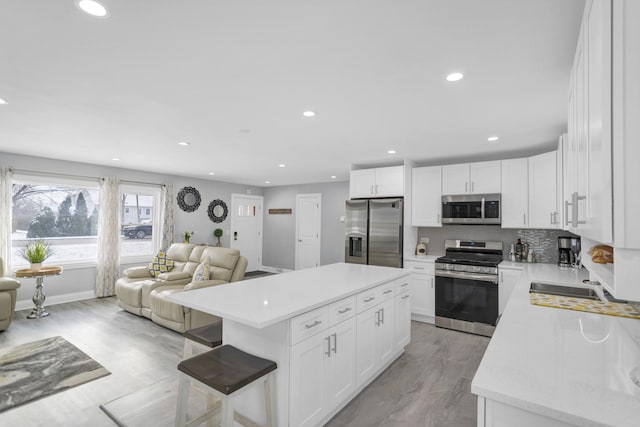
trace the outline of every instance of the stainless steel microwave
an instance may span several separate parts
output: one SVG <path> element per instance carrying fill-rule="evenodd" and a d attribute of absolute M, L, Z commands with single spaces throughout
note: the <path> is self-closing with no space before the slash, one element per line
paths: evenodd
<path fill-rule="evenodd" d="M 501 194 L 477 194 L 475 195 L 448 195 L 442 196 L 442 224 L 501 224 Z"/>

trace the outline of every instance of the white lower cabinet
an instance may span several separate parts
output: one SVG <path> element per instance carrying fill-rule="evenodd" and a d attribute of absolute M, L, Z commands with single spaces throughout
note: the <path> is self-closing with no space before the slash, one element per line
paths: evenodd
<path fill-rule="evenodd" d="M 357 321 L 357 343 L 356 347 L 357 359 L 357 384 L 361 385 L 367 382 L 385 363 L 389 362 L 399 349 L 395 345 L 394 335 L 395 331 L 395 300 L 391 294 L 390 296 L 377 305 L 370 308 L 358 314 Z"/>
<path fill-rule="evenodd" d="M 394 340 L 394 300 L 391 299 L 358 315 L 357 324 L 357 382 L 359 386 L 369 380 L 372 376 L 384 363 L 388 362 L 395 353 Z"/>
<path fill-rule="evenodd" d="M 411 292 L 404 292 L 395 297 L 395 348 L 402 348 L 410 342 L 411 322 Z"/>
<path fill-rule="evenodd" d="M 412 274 L 409 278 L 411 291 L 411 319 L 425 323 L 429 323 L 433 324 L 435 320 L 435 266 L 434 262 L 428 261 L 414 261 L 404 260 L 404 268 L 410 270 Z"/>
<path fill-rule="evenodd" d="M 301 426 L 317 426 L 328 411 L 346 399 L 356 387 L 355 367 L 356 363 L 355 338 L 356 334 L 356 319 L 352 317 L 296 345 L 291 348 L 291 366 L 290 389 L 292 398 L 295 403 L 291 407 L 290 425 Z"/>
<path fill-rule="evenodd" d="M 380 372 L 383 367 L 390 363 L 410 340 L 411 302 L 407 276 L 378 286 L 300 315 L 291 320 L 289 390 L 290 399 L 289 412 L 289 426 L 313 426 L 322 424 Z"/>
<path fill-rule="evenodd" d="M 503 313 L 508 301 L 522 273 L 522 269 L 507 269 L 499 267 L 499 283 L 498 287 L 499 291 L 499 316 Z"/>

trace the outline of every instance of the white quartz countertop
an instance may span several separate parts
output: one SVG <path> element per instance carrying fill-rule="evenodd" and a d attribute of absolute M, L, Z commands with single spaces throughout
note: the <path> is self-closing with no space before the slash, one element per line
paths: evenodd
<path fill-rule="evenodd" d="M 473 380 L 471 390 L 474 394 L 575 425 L 640 426 L 640 388 L 631 381 L 629 374 L 633 368 L 640 365 L 640 320 L 531 305 L 528 292 L 532 281 L 580 286 L 587 274 L 586 270 L 562 269 L 552 264 L 517 264 L 522 266 L 523 273 L 514 290 Z"/>
<path fill-rule="evenodd" d="M 337 263 L 319 267 L 285 273 L 174 294 L 167 298 L 173 302 L 201 311 L 257 328 L 263 328 L 386 282 L 410 275 L 407 270 L 397 268 L 341 263 Z"/>

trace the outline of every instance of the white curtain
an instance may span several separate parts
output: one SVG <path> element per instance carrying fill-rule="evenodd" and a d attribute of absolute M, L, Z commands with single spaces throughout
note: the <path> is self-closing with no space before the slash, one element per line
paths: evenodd
<path fill-rule="evenodd" d="M 161 212 L 160 220 L 161 224 L 160 231 L 160 249 L 167 250 L 174 241 L 175 231 L 175 201 L 173 184 L 167 184 L 162 186 L 160 206 Z"/>
<path fill-rule="evenodd" d="M 11 271 L 11 245 L 12 223 L 12 188 L 13 174 L 11 170 L 7 168 L 0 168 L 0 257 L 4 260 L 6 275 Z"/>
<path fill-rule="evenodd" d="M 119 180 L 115 177 L 109 177 L 102 180 L 100 184 L 100 195 L 99 218 L 97 246 L 97 274 L 95 292 L 97 297 L 105 297 L 115 295 L 115 283 L 119 275 L 120 253 L 120 211 Z"/>

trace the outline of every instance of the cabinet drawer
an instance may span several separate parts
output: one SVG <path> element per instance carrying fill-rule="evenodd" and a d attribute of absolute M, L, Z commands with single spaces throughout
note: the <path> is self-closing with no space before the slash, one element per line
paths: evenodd
<path fill-rule="evenodd" d="M 328 328 L 329 324 L 329 310 L 327 306 L 325 306 L 297 316 L 290 321 L 291 331 L 291 345 L 294 345 Z"/>
<path fill-rule="evenodd" d="M 356 296 L 352 296 L 333 303 L 329 307 L 329 325 L 332 326 L 345 320 L 356 315 Z"/>
<path fill-rule="evenodd" d="M 384 284 L 378 287 L 380 289 L 381 301 L 386 301 L 394 297 L 395 295 L 395 290 L 396 282 L 398 282 L 394 280 L 394 281 Z"/>
<path fill-rule="evenodd" d="M 399 279 L 395 281 L 395 293 L 396 295 L 406 291 L 410 289 L 410 277 L 412 276 L 406 276 L 406 277 Z"/>
<path fill-rule="evenodd" d="M 381 292 L 381 287 L 379 286 L 362 292 L 357 295 L 357 312 L 360 313 L 378 304 L 382 301 Z"/>
<path fill-rule="evenodd" d="M 434 274 L 435 270 L 435 262 L 407 261 L 404 261 L 404 268 L 409 270 L 415 274 Z"/>

